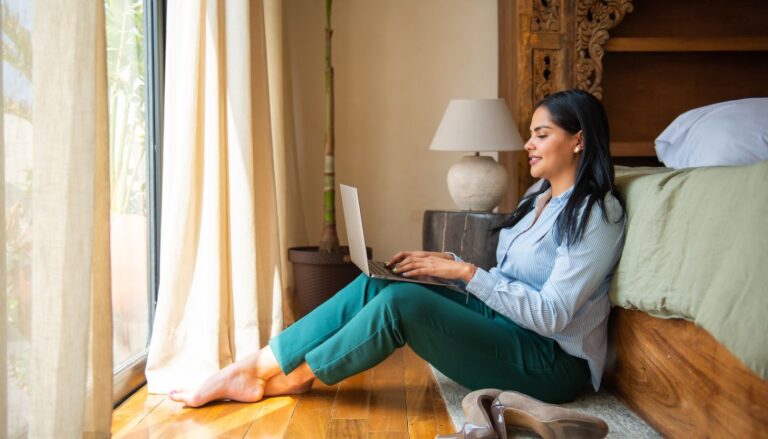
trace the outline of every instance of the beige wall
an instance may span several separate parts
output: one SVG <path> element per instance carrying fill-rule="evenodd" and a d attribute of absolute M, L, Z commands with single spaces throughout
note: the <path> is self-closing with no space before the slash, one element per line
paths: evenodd
<path fill-rule="evenodd" d="M 429 144 L 450 98 L 497 97 L 497 0 L 335 0 L 334 5 L 334 65 L 336 77 L 336 182 L 359 187 L 366 238 L 377 259 L 386 259 L 399 249 L 420 249 L 422 216 L 425 209 L 455 209 L 444 182 L 447 170 L 463 154 L 428 151 Z M 323 103 L 323 50 L 324 2 L 320 0 L 286 0 L 285 5 L 286 32 L 291 89 L 301 197 L 310 245 L 317 245 L 322 225 Z M 337 209 L 338 230 L 343 244 L 347 242 L 340 205 Z"/>

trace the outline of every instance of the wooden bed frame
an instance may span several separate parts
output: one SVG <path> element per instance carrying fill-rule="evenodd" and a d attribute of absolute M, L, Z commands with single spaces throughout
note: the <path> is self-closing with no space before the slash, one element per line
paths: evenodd
<path fill-rule="evenodd" d="M 508 104 L 525 139 L 534 103 L 554 91 L 577 87 L 591 92 L 603 101 L 611 126 L 611 152 L 616 164 L 659 166 L 652 141 L 676 116 L 689 109 L 721 101 L 768 95 L 768 4 L 763 0 L 548 0 L 499 0 L 499 94 Z M 664 436 L 674 437 L 768 437 L 768 383 L 746 367 L 707 332 L 688 321 L 656 319 L 643 312 L 613 308 L 609 330 L 612 365 L 606 372 L 605 384 Z M 530 184 L 526 152 L 500 153 L 500 161 L 508 170 L 511 186 L 500 210 L 511 211 Z"/>

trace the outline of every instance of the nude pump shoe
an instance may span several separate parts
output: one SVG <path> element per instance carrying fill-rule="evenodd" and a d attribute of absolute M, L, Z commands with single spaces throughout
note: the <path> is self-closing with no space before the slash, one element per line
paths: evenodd
<path fill-rule="evenodd" d="M 491 413 L 501 439 L 507 439 L 506 426 L 523 427 L 534 431 L 545 439 L 602 439 L 607 435 L 609 428 L 602 419 L 570 409 L 544 403 L 526 395 L 512 391 L 504 391 L 492 402 Z"/>
<path fill-rule="evenodd" d="M 493 402 L 502 391 L 498 389 L 482 389 L 468 393 L 462 401 L 462 408 L 466 416 L 466 421 L 461 430 L 455 433 L 447 435 L 437 435 L 435 439 L 496 439 L 499 437 L 494 424 L 490 415 L 490 407 Z"/>

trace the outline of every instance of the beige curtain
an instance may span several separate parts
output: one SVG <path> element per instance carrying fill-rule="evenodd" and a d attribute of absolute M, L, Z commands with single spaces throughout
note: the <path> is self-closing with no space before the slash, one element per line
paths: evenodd
<path fill-rule="evenodd" d="M 283 328 L 285 298 L 291 296 L 286 258 L 287 246 L 295 242 L 302 218 L 289 196 L 292 154 L 286 149 L 284 92 L 281 11 L 280 1 L 218 0 L 169 0 L 167 22 L 162 209 L 159 295 L 146 372 L 150 393 L 165 393 L 175 387 L 196 387 L 210 374 L 258 349 Z"/>
<path fill-rule="evenodd" d="M 29 402 L 25 420 L 13 419 L 15 426 L 27 424 L 28 438 L 109 437 L 111 422 L 112 380 L 111 319 L 109 257 L 109 204 L 106 57 L 103 2 L 84 0 L 62 0 L 55 2 L 34 0 L 34 19 L 31 45 L 34 58 L 32 72 L 34 141 L 33 146 L 32 204 L 31 345 L 28 364 Z M 0 395 L 3 411 L 7 410 L 6 328 L 5 267 L 3 263 L 0 293 L 2 324 L 2 385 Z M 0 436 L 19 433 L 7 431 L 9 421 L 3 415 L 0 419 Z M 15 163 L 6 162 L 12 171 Z"/>
<path fill-rule="evenodd" d="M 5 217 L 5 166 L 4 131 L 3 127 L 4 115 L 0 119 L 0 435 L 8 436 L 8 395 L 7 384 L 8 380 L 7 367 L 7 331 L 6 326 L 8 321 L 6 307 L 7 302 L 6 285 L 6 251 L 5 232 L 6 228 Z M 0 103 L 4 103 L 3 92 L 3 67 L 2 57 L 0 57 Z M 2 10 L 0 10 L 0 24 L 2 17 Z"/>

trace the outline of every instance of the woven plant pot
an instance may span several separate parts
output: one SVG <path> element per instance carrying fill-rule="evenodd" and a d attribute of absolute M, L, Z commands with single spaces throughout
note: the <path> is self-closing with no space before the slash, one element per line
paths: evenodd
<path fill-rule="evenodd" d="M 318 252 L 318 247 L 313 247 L 297 247 L 288 249 L 288 260 L 293 263 L 295 284 L 294 313 L 297 320 L 312 311 L 357 277 L 362 272 L 351 262 L 348 246 L 341 247 L 337 253 Z M 372 249 L 368 247 L 367 252 L 368 259 L 372 258 Z"/>

